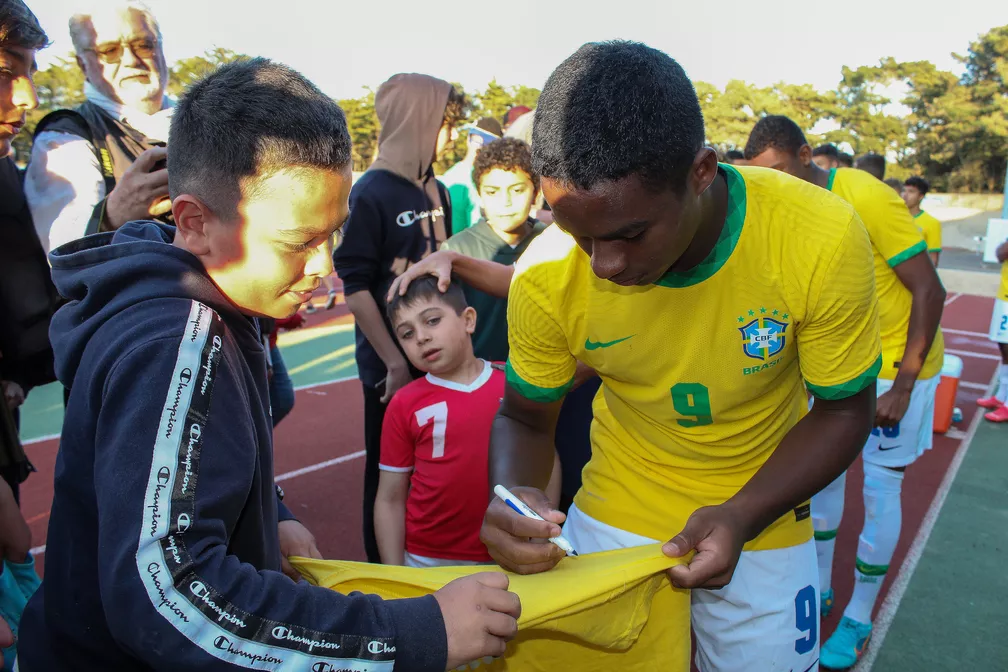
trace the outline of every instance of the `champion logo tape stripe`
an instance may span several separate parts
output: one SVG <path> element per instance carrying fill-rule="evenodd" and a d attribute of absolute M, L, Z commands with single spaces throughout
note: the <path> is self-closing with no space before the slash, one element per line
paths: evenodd
<path fill-rule="evenodd" d="M 194 495 L 202 446 L 202 427 L 206 422 L 224 336 L 224 327 L 219 317 L 205 305 L 193 302 L 159 424 L 145 498 L 143 520 L 136 559 L 138 570 L 153 606 L 173 627 L 208 654 L 243 668 L 284 672 L 326 666 L 356 672 L 391 672 L 395 648 L 383 642 L 359 637 L 334 637 L 263 619 L 236 608 L 191 570 L 194 564 L 185 544 L 185 534 L 194 522 Z M 201 427 L 194 436 L 193 425 Z M 184 484 L 188 468 L 188 484 Z"/>

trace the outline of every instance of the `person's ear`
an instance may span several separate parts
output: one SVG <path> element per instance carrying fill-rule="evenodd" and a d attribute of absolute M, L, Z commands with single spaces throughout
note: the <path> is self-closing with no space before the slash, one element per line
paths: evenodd
<path fill-rule="evenodd" d="M 469 306 L 463 311 L 462 316 L 468 334 L 472 335 L 475 330 L 477 322 L 477 313 L 473 307 Z"/>
<path fill-rule="evenodd" d="M 803 167 L 807 167 L 811 163 L 812 159 L 812 148 L 808 144 L 804 144 L 799 150 L 798 155 L 799 161 Z"/>
<path fill-rule="evenodd" d="M 214 216 L 207 205 L 198 198 L 188 194 L 181 194 L 175 198 L 172 204 L 172 210 L 176 227 L 176 235 L 181 238 L 185 248 L 196 256 L 202 256 L 210 253 L 210 244 L 208 226 L 213 220 Z"/>
<path fill-rule="evenodd" d="M 698 197 L 710 187 L 717 175 L 718 169 L 717 153 L 709 147 L 703 147 L 696 154 L 687 179 L 691 192 Z"/>

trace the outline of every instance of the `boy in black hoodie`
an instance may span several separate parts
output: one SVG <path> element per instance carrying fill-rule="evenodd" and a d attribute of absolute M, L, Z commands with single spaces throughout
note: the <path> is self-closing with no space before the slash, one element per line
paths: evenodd
<path fill-rule="evenodd" d="M 295 313 L 330 272 L 334 240 L 347 215 L 350 180 L 350 140 L 343 112 L 307 80 L 288 68 L 261 58 L 228 64 L 190 88 L 175 110 L 169 141 L 170 192 L 176 229 L 158 222 L 130 222 L 115 232 L 86 237 L 54 251 L 50 257 L 57 288 L 71 302 L 54 317 L 51 331 L 59 378 L 71 391 L 57 463 L 43 587 L 32 598 L 22 619 L 18 661 L 21 672 L 181 670 L 441 671 L 487 655 L 501 655 L 516 626 L 518 598 L 506 591 L 507 577 L 497 572 L 450 584 L 430 598 L 385 601 L 358 593 L 344 595 L 293 581 L 280 572 L 284 556 L 318 554 L 311 536 L 280 503 L 274 486 L 267 375 L 258 317 L 285 318 Z"/>
<path fill-rule="evenodd" d="M 384 310 L 384 298 L 393 280 L 410 266 L 435 251 L 451 234 L 451 212 L 447 189 L 435 178 L 432 166 L 454 135 L 454 128 L 465 116 L 463 95 L 446 81 L 419 74 L 397 74 L 380 86 L 375 97 L 375 110 L 381 125 L 377 160 L 352 188 L 345 240 L 334 255 L 335 268 L 343 283 L 346 302 L 356 321 L 356 360 L 364 394 L 366 459 L 364 483 L 363 530 L 365 551 L 369 562 L 380 562 L 373 521 L 374 504 L 378 486 L 381 430 L 386 406 L 393 394 L 416 376 L 395 339 Z"/>

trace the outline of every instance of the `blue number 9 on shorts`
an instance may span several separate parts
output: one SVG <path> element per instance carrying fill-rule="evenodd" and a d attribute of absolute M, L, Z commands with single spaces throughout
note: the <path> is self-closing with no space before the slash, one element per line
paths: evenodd
<path fill-rule="evenodd" d="M 796 628 L 800 631 L 807 633 L 805 637 L 800 638 L 795 641 L 795 651 L 801 656 L 815 649 L 819 619 L 819 610 L 816 601 L 816 592 L 813 586 L 809 585 L 798 591 L 795 598 L 796 622 Z"/>

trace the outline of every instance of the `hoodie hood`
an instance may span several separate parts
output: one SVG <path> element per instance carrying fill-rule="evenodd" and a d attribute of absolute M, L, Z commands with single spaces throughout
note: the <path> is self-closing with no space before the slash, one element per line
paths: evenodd
<path fill-rule="evenodd" d="M 70 301 L 53 316 L 50 332 L 57 376 L 65 386 L 70 387 L 86 347 L 97 332 L 110 320 L 118 320 L 111 333 L 119 338 L 130 324 L 164 311 L 175 301 L 198 301 L 217 311 L 242 348 L 260 348 L 257 321 L 240 314 L 210 279 L 199 259 L 190 253 L 173 245 L 175 231 L 173 227 L 153 221 L 137 221 L 128 223 L 115 232 L 92 235 L 61 246 L 49 254 L 54 283 L 60 294 Z"/>
<path fill-rule="evenodd" d="M 381 126 L 379 141 L 378 156 L 371 168 L 392 172 L 422 187 L 431 175 L 431 170 L 438 134 L 443 122 L 451 86 L 448 82 L 427 75 L 410 73 L 395 75 L 381 85 L 375 95 L 375 110 Z"/>

